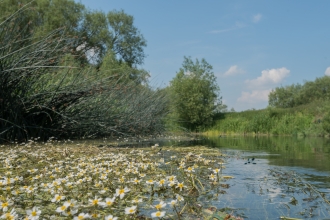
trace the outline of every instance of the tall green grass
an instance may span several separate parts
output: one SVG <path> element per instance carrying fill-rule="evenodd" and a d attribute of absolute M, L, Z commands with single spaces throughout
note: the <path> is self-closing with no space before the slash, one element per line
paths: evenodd
<path fill-rule="evenodd" d="M 306 136 L 323 136 L 328 133 L 323 128 L 323 118 L 329 111 L 330 102 L 318 101 L 309 104 L 292 108 L 283 109 L 275 108 L 270 108 L 259 110 L 253 110 L 235 113 L 237 112 L 224 113 L 216 118 L 214 125 L 205 132 L 210 135 L 229 134 L 258 135 L 283 135 Z"/>

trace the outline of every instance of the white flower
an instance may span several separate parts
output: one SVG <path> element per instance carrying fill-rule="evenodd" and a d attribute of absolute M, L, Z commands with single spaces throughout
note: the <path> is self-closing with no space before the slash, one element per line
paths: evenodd
<path fill-rule="evenodd" d="M 131 206 L 133 207 L 129 207 L 125 208 L 125 214 L 134 214 L 136 211 L 137 206 Z"/>
<path fill-rule="evenodd" d="M 68 209 L 66 208 L 69 207 L 71 203 L 67 202 L 64 203 L 64 204 L 56 209 L 57 210 L 55 211 L 61 213 L 66 211 L 64 210 Z"/>
<path fill-rule="evenodd" d="M 218 173 L 222 170 L 218 168 L 214 169 L 213 170 L 214 173 Z"/>
<path fill-rule="evenodd" d="M 65 196 L 62 196 L 58 194 L 54 195 L 56 196 L 50 201 L 53 202 L 59 202 L 61 200 L 65 199 Z"/>
<path fill-rule="evenodd" d="M 132 203 L 141 203 L 142 201 L 142 199 L 134 199 L 133 198 Z"/>
<path fill-rule="evenodd" d="M 194 168 L 192 167 L 188 167 L 186 170 L 186 172 L 191 173 L 191 172 L 195 172 Z"/>
<path fill-rule="evenodd" d="M 5 213 L 1 216 L 0 217 L 2 219 L 7 219 L 14 220 L 18 218 L 18 216 L 15 210 L 16 209 L 12 209 L 10 212 L 9 214 L 9 212 Z"/>
<path fill-rule="evenodd" d="M 105 220 L 117 220 L 118 218 L 119 217 L 115 217 L 112 215 L 107 215 L 109 216 L 105 216 Z"/>
<path fill-rule="evenodd" d="M 89 199 L 89 203 L 94 206 L 99 205 L 100 206 L 104 206 L 104 202 L 101 202 L 102 198 L 98 198 L 96 195 L 94 199 Z"/>
<path fill-rule="evenodd" d="M 7 198 L 7 200 L 3 202 L 0 201 L 0 211 L 2 209 L 4 212 L 8 210 L 8 206 L 9 206 L 13 205 L 13 201 Z"/>
<path fill-rule="evenodd" d="M 160 186 L 164 186 L 166 184 L 166 180 L 164 179 L 162 179 L 158 181 L 158 185 Z"/>
<path fill-rule="evenodd" d="M 74 208 L 70 208 L 70 210 L 66 210 L 65 212 L 61 213 L 66 216 L 71 216 L 75 215 L 78 211 L 78 209 Z"/>
<path fill-rule="evenodd" d="M 184 198 L 178 194 L 176 194 L 177 201 L 182 202 L 180 201 L 184 201 Z"/>
<path fill-rule="evenodd" d="M 186 188 L 186 186 L 184 186 L 183 182 L 179 183 L 181 182 L 178 182 L 176 188 L 180 188 L 180 190 L 181 192 L 183 188 Z"/>
<path fill-rule="evenodd" d="M 81 213 L 76 217 L 74 217 L 74 220 L 78 220 L 87 219 L 91 217 L 88 213 Z"/>
<path fill-rule="evenodd" d="M 104 203 L 104 207 L 108 207 L 112 205 L 113 205 L 113 204 L 115 201 L 115 197 L 111 198 L 106 198 Z"/>
<path fill-rule="evenodd" d="M 165 211 L 160 212 L 162 211 L 156 211 L 158 212 L 151 213 L 151 217 L 153 218 L 158 217 L 156 218 L 160 218 L 164 216 L 165 216 L 166 211 L 165 213 Z"/>
<path fill-rule="evenodd" d="M 150 179 L 146 181 L 147 184 L 152 185 L 154 184 L 154 181 L 151 179 Z"/>
<path fill-rule="evenodd" d="M 26 210 L 26 212 L 28 216 L 29 219 L 31 220 L 35 220 L 39 219 L 40 213 L 41 215 L 41 209 L 40 211 L 38 207 L 33 207 L 32 210 Z"/>
<path fill-rule="evenodd" d="M 172 200 L 170 203 L 171 206 L 175 206 L 177 204 L 177 200 Z"/>
<path fill-rule="evenodd" d="M 123 188 L 119 189 L 116 189 L 116 194 L 115 195 L 120 197 L 121 200 L 125 195 L 125 193 L 130 191 L 126 186 L 123 190 Z"/>
<path fill-rule="evenodd" d="M 156 205 L 155 206 L 156 209 L 158 210 L 165 207 L 166 205 L 166 203 L 162 201 L 160 201 L 160 203 Z"/>

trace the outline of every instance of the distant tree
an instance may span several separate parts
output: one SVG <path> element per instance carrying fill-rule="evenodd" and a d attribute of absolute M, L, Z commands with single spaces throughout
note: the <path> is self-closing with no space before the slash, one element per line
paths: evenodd
<path fill-rule="evenodd" d="M 93 58 L 95 63 L 100 64 L 108 51 L 112 51 L 115 55 L 117 60 L 123 62 L 132 67 L 143 63 L 145 56 L 144 49 L 146 46 L 146 41 L 141 33 L 134 25 L 134 20 L 133 16 L 126 14 L 123 10 L 119 11 L 114 10 L 107 13 L 99 11 L 93 11 L 86 9 L 84 5 L 73 0 L 4 0 L 0 2 L 0 23 L 7 19 L 20 9 L 22 19 L 24 16 L 25 21 L 15 25 L 20 25 L 22 39 L 26 36 L 41 37 L 48 34 L 56 29 L 62 28 L 62 32 L 67 36 L 71 36 L 71 47 L 69 51 L 75 54 L 86 55 L 86 58 Z"/>
<path fill-rule="evenodd" d="M 327 101 L 330 100 L 330 76 L 325 76 L 323 77 L 317 78 L 313 81 L 307 81 L 302 84 L 293 84 L 288 86 L 282 87 L 278 87 L 271 91 L 269 95 L 269 107 L 285 108 L 289 108 L 310 103 L 314 101 L 321 100 Z"/>
<path fill-rule="evenodd" d="M 212 122 L 216 107 L 221 101 L 221 97 L 219 97 L 220 89 L 216 82 L 216 78 L 212 71 L 212 66 L 207 63 L 205 59 L 193 61 L 190 57 L 185 57 L 182 66 L 176 76 L 170 83 L 172 102 L 173 109 L 178 117 L 179 122 L 185 127 L 193 130 L 205 126 L 210 125 Z"/>
<path fill-rule="evenodd" d="M 123 10 L 119 11 L 114 11 L 108 12 L 107 16 L 110 29 L 110 35 L 111 37 L 107 43 L 112 51 L 121 59 L 131 66 L 135 64 L 142 64 L 144 60 L 145 56 L 143 48 L 146 46 L 146 41 L 142 35 L 137 28 L 133 24 L 134 20 L 133 16 L 126 14 Z"/>
<path fill-rule="evenodd" d="M 236 112 L 234 108 L 232 107 L 230 110 L 230 112 Z"/>
<path fill-rule="evenodd" d="M 322 126 L 325 131 L 329 134 L 330 134 L 330 113 L 327 113 L 323 118 L 322 122 Z"/>

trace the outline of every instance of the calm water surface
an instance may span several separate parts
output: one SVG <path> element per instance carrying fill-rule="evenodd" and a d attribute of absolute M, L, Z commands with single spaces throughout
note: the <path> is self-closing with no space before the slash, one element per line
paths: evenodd
<path fill-rule="evenodd" d="M 323 138 L 268 137 L 229 137 L 224 137 L 206 138 L 198 143 L 195 143 L 219 148 L 227 153 L 228 157 L 228 163 L 223 172 L 224 174 L 234 176 L 235 178 L 227 182 L 230 186 L 225 194 L 220 195 L 209 201 L 216 206 L 226 208 L 237 214 L 249 219 L 279 219 L 280 216 L 293 217 L 303 219 L 330 219 L 330 204 L 325 203 L 325 200 L 330 200 L 330 140 Z"/>

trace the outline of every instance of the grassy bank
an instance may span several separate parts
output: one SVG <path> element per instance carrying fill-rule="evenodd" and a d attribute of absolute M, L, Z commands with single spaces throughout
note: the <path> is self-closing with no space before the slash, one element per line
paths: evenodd
<path fill-rule="evenodd" d="M 292 108 L 270 108 L 259 110 L 252 110 L 241 112 L 236 112 L 224 113 L 218 116 L 213 126 L 204 132 L 205 135 L 211 135 L 209 136 L 224 134 L 257 135 L 283 135 L 306 136 L 324 136 L 328 134 L 324 129 L 324 123 L 327 123 L 323 120 L 330 108 L 330 101 L 317 101 L 312 103 Z"/>

